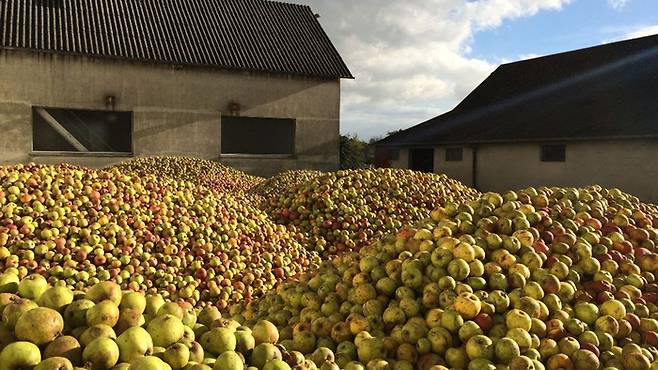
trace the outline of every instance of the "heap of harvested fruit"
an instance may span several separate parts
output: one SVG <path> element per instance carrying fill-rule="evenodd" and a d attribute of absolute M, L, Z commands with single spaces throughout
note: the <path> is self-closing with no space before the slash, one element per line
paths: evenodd
<path fill-rule="evenodd" d="M 250 192 L 261 196 L 265 199 L 277 198 L 285 194 L 294 188 L 304 183 L 314 179 L 324 174 L 325 172 L 309 170 L 288 170 L 261 182 L 251 189 Z"/>
<path fill-rule="evenodd" d="M 297 282 L 282 284 L 259 300 L 229 308 L 232 318 L 249 325 L 266 318 L 279 327 L 281 344 L 287 348 L 321 360 L 318 368 L 424 370 L 466 369 L 471 370 L 501 369 L 594 370 L 600 369 L 637 370 L 658 369 L 658 248 L 658 213 L 618 191 L 592 187 L 586 189 L 534 188 L 503 194 L 485 193 L 477 201 L 446 205 L 437 209 L 415 228 L 406 228 L 354 253 L 346 253 L 322 264 L 319 270 L 305 275 Z"/>
<path fill-rule="evenodd" d="M 133 292 L 123 292 L 117 284 L 110 282 L 101 282 L 89 288 L 86 293 L 75 293 L 64 286 L 49 286 L 41 275 L 32 275 L 20 281 L 11 271 L 0 275 L 0 369 L 68 370 L 79 369 L 104 370 L 108 369 L 125 370 L 243 370 L 245 365 L 264 370 L 292 370 L 284 360 L 303 363 L 304 358 L 300 353 L 289 352 L 277 344 L 279 333 L 272 323 L 262 320 L 251 328 L 245 327 L 234 321 L 223 319 L 217 307 L 208 307 L 197 311 L 189 305 L 167 302 L 159 295 L 145 295 Z"/>
<path fill-rule="evenodd" d="M 357 249 L 381 237 L 384 233 L 396 231 L 403 225 L 416 222 L 428 216 L 431 210 L 448 202 L 467 200 L 476 196 L 477 192 L 444 175 L 431 174 L 397 169 L 368 169 L 364 170 L 343 170 L 323 175 L 286 190 L 281 196 L 270 198 L 263 209 L 278 223 L 288 225 L 292 231 L 302 232 L 310 248 L 331 254 L 338 252 Z"/>
<path fill-rule="evenodd" d="M 188 157 L 164 157 L 140 157 L 119 164 L 112 167 L 124 173 L 133 173 L 141 175 L 154 175 L 181 180 L 191 181 L 204 186 L 212 190 L 226 192 L 232 194 L 245 192 L 260 183 L 263 179 L 243 172 L 214 161 Z"/>
<path fill-rule="evenodd" d="M 0 264 L 5 268 L 15 268 L 21 277 L 33 272 L 43 275 L 52 283 L 64 284 L 73 289 L 81 290 L 100 281 L 110 280 L 118 283 L 125 289 L 160 292 L 170 300 L 183 299 L 193 304 L 212 302 L 223 308 L 230 301 L 249 300 L 273 287 L 276 282 L 299 273 L 317 261 L 318 257 L 291 239 L 284 227 L 273 223 L 263 212 L 223 192 L 216 193 L 191 182 L 145 174 L 134 176 L 118 172 L 84 170 L 66 166 L 40 166 L 31 164 L 0 168 Z"/>

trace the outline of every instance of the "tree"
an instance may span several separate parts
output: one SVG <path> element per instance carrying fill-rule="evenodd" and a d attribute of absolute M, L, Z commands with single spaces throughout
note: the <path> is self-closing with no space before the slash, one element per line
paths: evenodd
<path fill-rule="evenodd" d="M 351 134 L 353 135 L 340 135 L 340 165 L 341 169 L 357 169 L 370 167 L 374 161 L 373 155 L 371 155 L 370 144 L 359 139 L 357 135 Z"/>

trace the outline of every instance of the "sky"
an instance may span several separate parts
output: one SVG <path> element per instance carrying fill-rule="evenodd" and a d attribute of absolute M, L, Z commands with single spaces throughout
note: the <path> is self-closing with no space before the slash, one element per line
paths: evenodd
<path fill-rule="evenodd" d="M 524 59 L 658 33 L 658 0 L 300 0 L 320 15 L 320 22 L 356 78 L 352 80 L 343 80 L 341 94 L 341 134 L 355 134 L 364 139 L 384 136 L 388 132 L 412 126 L 450 110 L 502 63 Z"/>

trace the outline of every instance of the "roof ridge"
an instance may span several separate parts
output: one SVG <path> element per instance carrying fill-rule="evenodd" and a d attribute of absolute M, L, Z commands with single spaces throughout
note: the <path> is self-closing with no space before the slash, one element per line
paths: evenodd
<path fill-rule="evenodd" d="M 654 35 L 649 35 L 614 41 L 602 43 L 603 44 L 589 46 L 580 48 L 533 57 L 525 59 L 522 59 L 505 63 L 501 63 L 498 67 L 503 67 L 517 64 L 532 61 L 548 58 L 567 55 L 575 53 L 584 52 L 593 49 L 598 49 L 604 47 L 614 47 L 622 44 L 634 42 L 651 38 L 656 38 L 657 43 L 658 45 L 658 34 L 652 34 Z"/>

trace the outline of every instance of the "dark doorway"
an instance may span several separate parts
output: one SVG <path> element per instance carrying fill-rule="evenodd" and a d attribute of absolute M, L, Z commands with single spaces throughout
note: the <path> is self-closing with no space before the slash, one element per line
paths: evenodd
<path fill-rule="evenodd" d="M 413 170 L 425 172 L 433 172 L 434 168 L 434 149 L 430 148 L 426 148 L 422 149 L 410 149 L 409 168 Z"/>

